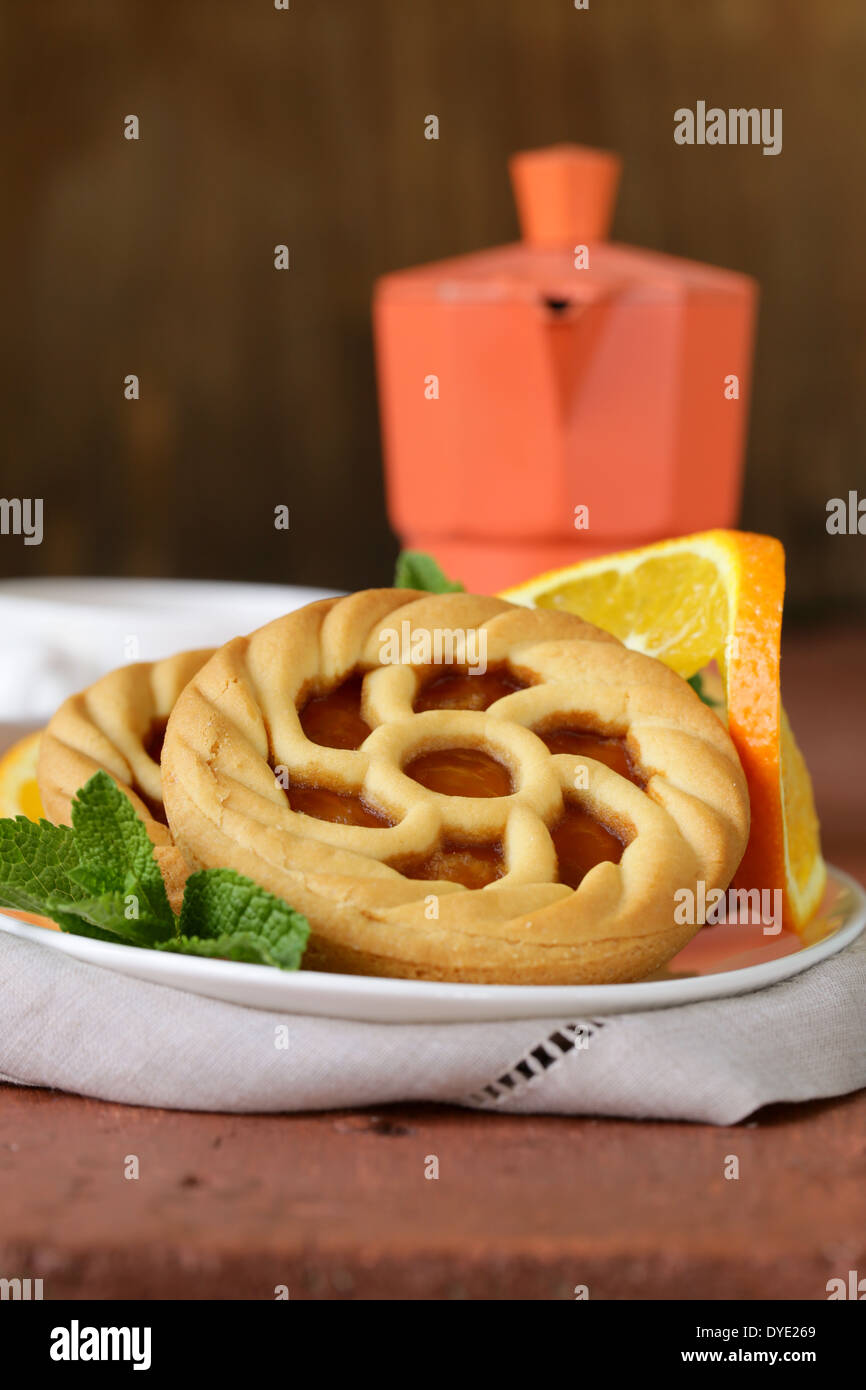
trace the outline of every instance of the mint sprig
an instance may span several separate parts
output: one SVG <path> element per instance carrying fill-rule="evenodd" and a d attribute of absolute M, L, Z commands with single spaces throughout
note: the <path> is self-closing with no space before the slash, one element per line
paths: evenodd
<path fill-rule="evenodd" d="M 464 585 L 458 581 L 449 580 L 433 557 L 421 551 L 405 550 L 398 555 L 395 570 L 394 587 L 423 590 L 435 593 L 456 592 L 464 592 Z"/>
<path fill-rule="evenodd" d="M 179 918 L 173 913 L 147 831 L 134 808 L 107 773 L 99 771 L 78 792 L 72 806 L 72 826 L 56 826 L 45 820 L 35 823 L 22 816 L 0 820 L 0 905 L 48 917 L 65 931 L 116 943 L 259 963 L 291 970 L 299 967 L 310 929 L 306 917 L 253 881 L 229 869 L 207 869 L 194 874 L 188 879 Z"/>

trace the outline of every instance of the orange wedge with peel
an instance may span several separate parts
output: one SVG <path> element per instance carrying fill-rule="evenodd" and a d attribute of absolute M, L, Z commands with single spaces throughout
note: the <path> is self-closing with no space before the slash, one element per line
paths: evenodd
<path fill-rule="evenodd" d="M 45 816 L 40 797 L 37 782 L 37 768 L 41 731 L 36 731 L 17 741 L 0 758 L 0 818 L 23 815 L 32 820 L 37 821 Z"/>
<path fill-rule="evenodd" d="M 36 822 L 45 815 L 38 789 L 36 776 L 41 732 L 37 730 L 14 743 L 0 758 L 0 819 L 22 815 Z M 57 930 L 56 924 L 44 917 L 17 909 L 3 908 L 6 915 L 38 925 Z"/>
<path fill-rule="evenodd" d="M 728 727 L 749 783 L 752 831 L 735 883 L 742 888 L 781 889 L 785 925 L 795 930 L 804 927 L 820 904 L 827 880 L 810 777 L 780 701 L 780 641 L 785 578 L 783 546 L 774 538 L 738 531 L 714 530 L 584 561 L 537 577 L 502 593 L 512 603 L 569 610 L 613 633 L 630 647 L 658 658 L 688 680 L 714 661 L 722 677 Z"/>

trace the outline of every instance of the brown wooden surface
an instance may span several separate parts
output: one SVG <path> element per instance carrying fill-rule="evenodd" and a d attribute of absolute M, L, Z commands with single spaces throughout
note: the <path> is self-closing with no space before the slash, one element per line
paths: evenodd
<path fill-rule="evenodd" d="M 178 1113 L 114 1105 L 41 1091 L 0 1087 L 0 1275 L 43 1277 L 46 1297 L 149 1298 L 272 1298 L 275 1285 L 287 1284 L 292 1298 L 571 1298 L 576 1284 L 588 1284 L 592 1298 L 824 1298 L 827 1279 L 866 1269 L 866 1093 L 824 1102 L 772 1107 L 734 1127 L 550 1117 L 516 1117 L 420 1105 L 318 1115 L 250 1117 Z M 828 858 L 866 881 L 866 738 L 862 726 L 866 631 L 797 633 L 787 641 L 783 665 L 785 701 L 814 773 Z M 124 1160 L 131 1153 L 140 1159 L 139 1181 L 123 1179 Z M 731 1153 L 740 1158 L 740 1180 L 724 1180 L 724 1163 Z M 440 1180 L 424 1179 L 425 1159 L 439 1157 Z"/>
<path fill-rule="evenodd" d="M 765 1111 L 754 1128 L 472 1114 L 439 1107 L 399 1106 L 372 1112 L 290 1117 L 231 1117 L 134 1109 L 44 1093 L 0 1090 L 1 1273 L 43 1277 L 45 1297 L 273 1299 L 276 1284 L 287 1284 L 291 1298 L 572 1298 L 575 1285 L 587 1284 L 592 1298 L 824 1298 L 827 1279 L 866 1268 L 866 1097 Z M 123 1179 L 127 1154 L 140 1157 L 140 1180 Z M 733 1153 L 740 1159 L 740 1180 L 724 1179 L 725 1161 Z M 439 1181 L 424 1179 L 425 1157 L 439 1156 Z"/>
<path fill-rule="evenodd" d="M 618 239 L 753 273 L 762 290 L 744 525 L 779 535 L 801 559 L 790 575 L 791 599 L 800 605 L 866 600 L 863 537 L 827 537 L 825 501 L 866 485 L 863 326 L 866 291 L 863 85 L 866 9 L 861 0 L 652 0 L 595 1 L 579 13 L 569 0 L 293 0 L 289 12 L 276 12 L 270 0 L 5 0 L 0 55 L 0 141 L 6 153 L 0 261 L 6 279 L 0 342 L 0 403 L 4 432 L 3 496 L 45 498 L 45 541 L 40 548 L 0 538 L 0 574 L 132 574 L 280 580 L 351 587 L 390 581 L 395 548 L 384 517 L 369 310 L 372 281 L 382 272 L 514 239 L 517 229 L 505 165 L 511 151 L 569 139 L 618 149 L 626 160 L 614 232 Z M 673 142 L 674 111 L 697 103 L 784 109 L 782 154 L 767 158 L 755 147 L 681 147 Z M 142 379 L 140 402 L 122 400 L 123 378 L 133 371 Z M 292 271 L 273 271 L 276 243 L 291 247 Z M 291 531 L 273 530 L 273 507 L 291 507 Z M 141 118 L 139 142 L 121 138 L 127 113 Z M 440 117 L 439 142 L 422 138 L 427 113 Z"/>

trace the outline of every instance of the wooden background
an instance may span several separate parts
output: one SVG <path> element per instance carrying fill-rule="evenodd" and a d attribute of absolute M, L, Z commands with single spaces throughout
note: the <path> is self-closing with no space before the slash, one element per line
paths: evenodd
<path fill-rule="evenodd" d="M 45 497 L 45 541 L 40 548 L 0 536 L 0 574 L 120 574 L 225 577 L 355 586 L 389 581 L 396 546 L 384 515 L 369 308 L 372 282 L 383 271 L 512 239 L 517 234 L 504 161 L 513 150 L 569 138 L 619 149 L 626 159 L 615 237 L 747 271 L 761 281 L 762 301 L 743 523 L 781 536 L 797 559 L 788 568 L 794 612 L 866 605 L 866 538 L 826 535 L 825 502 L 853 487 L 866 496 L 864 90 L 866 9 L 861 0 L 606 0 L 578 13 L 568 0 L 296 0 L 286 14 L 259 0 L 8 0 L 2 17 L 3 266 L 5 285 L 0 372 L 4 443 L 1 495 Z M 672 138 L 674 109 L 697 102 L 784 108 L 784 150 L 774 159 L 753 148 L 678 148 Z M 143 399 L 123 401 L 123 377 L 139 373 Z M 290 245 L 293 270 L 273 270 L 273 246 Z M 273 507 L 291 506 L 291 531 L 273 530 Z M 140 141 L 121 138 L 127 113 L 141 117 Z M 423 139 L 424 116 L 441 118 L 439 143 Z"/>

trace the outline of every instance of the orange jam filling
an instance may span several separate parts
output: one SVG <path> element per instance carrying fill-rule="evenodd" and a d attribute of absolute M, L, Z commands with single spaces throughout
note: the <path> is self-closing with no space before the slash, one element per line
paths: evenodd
<path fill-rule="evenodd" d="M 361 716 L 361 700 L 362 676 L 358 675 L 350 678 L 325 695 L 310 698 L 299 712 L 300 723 L 304 733 L 310 741 L 322 746 L 344 749 L 358 749 L 371 732 L 370 727 Z"/>
<path fill-rule="evenodd" d="M 632 759 L 623 740 L 615 737 L 606 737 L 590 731 L 564 727 L 537 734 L 552 753 L 588 757 L 601 762 L 642 789 L 646 784 L 646 778 Z"/>
<path fill-rule="evenodd" d="M 595 865 L 604 862 L 619 863 L 625 846 L 622 840 L 580 807 L 567 804 L 564 814 L 551 833 L 559 868 L 559 881 L 574 889 Z"/>
<path fill-rule="evenodd" d="M 466 845 L 447 840 L 443 845 L 424 858 L 400 867 L 400 871 L 408 878 L 426 880 L 440 880 L 459 883 L 468 889 L 480 889 L 502 877 L 504 868 L 501 845 Z"/>
<path fill-rule="evenodd" d="M 356 795 L 348 793 L 338 792 L 323 787 L 290 785 L 286 792 L 291 809 L 314 818 L 342 825 L 387 828 L 394 825 L 395 821 Z"/>
<path fill-rule="evenodd" d="M 417 713 L 438 709 L 485 710 L 492 704 L 507 695 L 526 688 L 526 684 L 501 667 L 477 674 L 450 671 L 437 676 L 421 687 L 412 706 Z"/>
<path fill-rule="evenodd" d="M 142 745 L 147 756 L 158 765 L 160 764 L 168 719 L 164 717 L 153 717 L 142 738 Z M 161 799 L 150 796 L 136 780 L 132 784 L 132 789 L 145 805 L 153 820 L 167 826 L 167 816 Z"/>
<path fill-rule="evenodd" d="M 406 775 L 431 791 L 452 796 L 475 797 L 500 797 L 510 795 L 513 789 L 511 774 L 503 764 L 481 750 L 472 748 L 450 748 L 435 750 L 415 757 L 403 769 Z"/>
<path fill-rule="evenodd" d="M 167 717 L 156 717 L 151 720 L 149 727 L 142 740 L 144 749 L 148 757 L 157 764 L 161 763 L 161 758 L 168 720 Z"/>

